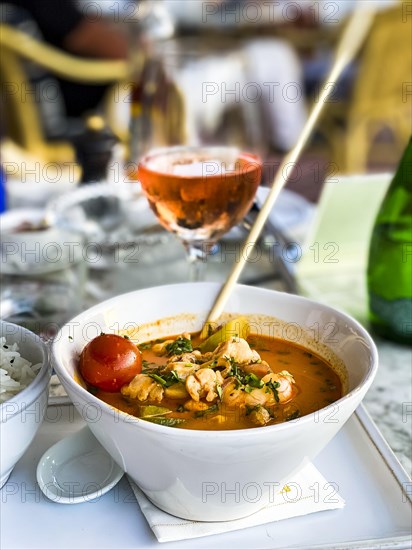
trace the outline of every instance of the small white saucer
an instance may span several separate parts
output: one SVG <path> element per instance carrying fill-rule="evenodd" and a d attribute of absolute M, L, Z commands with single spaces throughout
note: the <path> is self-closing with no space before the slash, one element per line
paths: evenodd
<path fill-rule="evenodd" d="M 74 434 L 61 440 L 47 450 L 40 459 L 37 468 L 37 481 L 42 491 L 49 499 L 62 504 L 75 504 L 87 502 L 103 495 L 116 485 L 125 473 L 113 460 L 100 444 L 87 426 Z"/>

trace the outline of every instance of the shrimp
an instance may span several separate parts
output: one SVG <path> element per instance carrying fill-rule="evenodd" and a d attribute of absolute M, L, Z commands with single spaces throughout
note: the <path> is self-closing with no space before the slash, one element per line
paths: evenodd
<path fill-rule="evenodd" d="M 203 364 L 203 368 L 207 366 L 212 368 L 221 369 L 221 373 L 224 379 L 228 376 L 232 369 L 233 362 L 242 367 L 242 368 L 247 365 L 252 369 L 252 365 L 256 365 L 261 363 L 261 359 L 259 355 L 256 351 L 252 350 L 246 340 L 238 337 L 233 337 L 228 341 L 222 342 L 215 350 L 209 359 L 208 362 Z M 261 375 L 271 371 L 269 367 L 269 371 L 265 368 Z"/>
<path fill-rule="evenodd" d="M 222 391 L 222 402 L 229 407 L 236 407 L 240 408 L 245 406 L 245 393 L 242 388 L 234 377 L 230 377 L 225 380 Z"/>
<path fill-rule="evenodd" d="M 245 406 L 252 407 L 259 405 L 264 406 L 270 401 L 270 394 L 272 393 L 269 389 L 265 387 L 261 389 L 255 388 L 248 392 L 246 392 L 243 386 L 238 383 L 236 379 L 233 377 L 227 379 L 223 387 L 222 398 L 222 402 L 229 407 L 235 407 L 241 409 L 247 407 Z"/>
<path fill-rule="evenodd" d="M 239 365 L 243 365 L 247 364 L 260 362 L 260 356 L 256 351 L 251 349 L 247 341 L 242 338 L 237 337 L 233 337 L 228 341 L 222 342 L 216 349 L 213 354 L 213 358 L 218 360 L 218 365 L 221 358 L 226 362 L 230 358 Z"/>
<path fill-rule="evenodd" d="M 163 398 L 164 390 L 161 384 L 152 379 L 151 377 L 144 374 L 137 374 L 130 383 L 121 388 L 121 393 L 125 396 L 142 401 L 149 399 L 154 401 L 161 402 Z"/>
<path fill-rule="evenodd" d="M 292 375 L 287 371 L 282 371 L 277 374 L 273 373 L 267 374 L 262 378 L 262 382 L 266 385 L 272 383 L 279 384 L 271 394 L 270 403 L 266 403 L 269 404 L 284 403 L 290 400 L 296 393 L 296 389 L 294 385 L 295 381 Z M 278 399 L 275 399 L 277 395 Z"/>
<path fill-rule="evenodd" d="M 205 398 L 209 402 L 214 401 L 218 396 L 218 386 L 222 385 L 223 379 L 219 371 L 215 371 L 209 368 L 201 368 L 194 373 L 188 376 L 186 380 L 186 390 L 194 401 L 198 401 L 202 398 Z"/>
<path fill-rule="evenodd" d="M 254 388 L 247 392 L 241 384 L 233 377 L 226 379 L 223 389 L 222 396 L 222 400 L 228 407 L 234 407 L 243 408 L 247 406 L 252 407 L 259 405 L 263 407 L 286 403 L 295 395 L 296 391 L 294 384 L 295 382 L 292 375 L 285 370 L 277 374 L 273 373 L 266 374 L 261 380 L 263 384 L 261 388 Z"/>

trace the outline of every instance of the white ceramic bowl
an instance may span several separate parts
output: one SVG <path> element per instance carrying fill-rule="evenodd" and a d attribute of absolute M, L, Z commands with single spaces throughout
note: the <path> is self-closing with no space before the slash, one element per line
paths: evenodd
<path fill-rule="evenodd" d="M 52 350 L 54 367 L 67 392 L 97 438 L 115 460 L 136 482 L 155 505 L 179 517 L 204 521 L 232 520 L 254 513 L 269 503 L 276 483 L 281 483 L 315 457 L 341 428 L 361 401 L 372 382 L 377 368 L 377 351 L 369 335 L 355 320 L 331 308 L 300 297 L 257 288 L 238 285 L 230 297 L 225 310 L 230 313 L 257 314 L 255 328 L 302 343 L 307 330 L 312 339 L 309 348 L 325 356 L 330 353 L 346 364 L 348 390 L 345 396 L 332 405 L 293 421 L 272 426 L 232 431 L 196 431 L 165 427 L 132 417 L 107 405 L 85 390 L 78 381 L 77 367 L 79 354 L 87 341 L 100 333 L 135 328 L 138 341 L 200 329 L 207 313 L 219 289 L 219 285 L 208 283 L 194 283 L 145 289 L 116 297 L 90 309 L 66 324 L 57 335 Z"/>
<path fill-rule="evenodd" d="M 48 384 L 51 374 L 51 370 L 48 351 L 46 346 L 38 336 L 26 329 L 17 325 L 0 321 L 0 336 L 5 337 L 8 343 L 17 343 L 19 347 L 19 352 L 22 357 L 34 364 L 42 363 L 42 367 L 35 378 L 28 386 L 13 397 L 0 405 L 0 488 L 4 485 L 17 462 L 27 449 L 35 436 L 43 420 L 47 408 L 48 392 Z"/>

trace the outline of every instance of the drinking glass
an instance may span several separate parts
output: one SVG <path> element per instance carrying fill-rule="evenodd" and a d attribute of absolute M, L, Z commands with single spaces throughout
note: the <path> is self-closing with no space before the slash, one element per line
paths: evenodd
<path fill-rule="evenodd" d="M 229 146 L 191 146 L 184 145 L 166 147 L 152 150 L 141 158 L 138 169 L 138 176 L 149 203 L 158 220 L 167 230 L 176 234 L 181 240 L 186 250 L 190 268 L 190 279 L 194 281 L 201 280 L 207 253 L 220 237 L 241 221 L 251 207 L 261 176 L 262 163 L 257 156 Z"/>

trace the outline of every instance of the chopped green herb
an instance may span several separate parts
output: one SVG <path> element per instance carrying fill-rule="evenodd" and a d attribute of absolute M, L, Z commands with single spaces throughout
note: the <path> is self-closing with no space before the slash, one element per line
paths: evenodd
<path fill-rule="evenodd" d="M 171 343 L 166 346 L 166 350 L 169 356 L 176 355 L 180 355 L 187 352 L 192 352 L 193 350 L 192 344 L 191 340 L 181 337 L 177 339 L 172 343 Z"/>
<path fill-rule="evenodd" d="M 167 387 L 167 383 L 165 379 L 157 374 L 152 373 L 148 375 L 150 377 L 154 380 L 162 385 L 162 386 Z"/>
<path fill-rule="evenodd" d="M 142 343 L 138 346 L 140 350 L 142 350 L 151 349 L 152 345 L 152 342 L 144 342 L 146 343 Z"/>
<path fill-rule="evenodd" d="M 73 341 L 73 338 L 70 334 L 68 337 L 69 341 Z"/>
<path fill-rule="evenodd" d="M 251 373 L 248 373 L 244 378 L 244 383 L 252 387 L 253 388 L 261 388 L 265 385 L 264 384 L 261 379 L 258 378 L 255 374 Z"/>
<path fill-rule="evenodd" d="M 128 340 L 130 340 L 130 337 L 128 335 L 124 335 L 123 337 Z"/>
<path fill-rule="evenodd" d="M 180 380 L 176 371 L 173 370 L 167 374 L 161 375 L 153 373 L 150 373 L 147 375 L 163 386 L 167 388 L 178 382 L 180 382 Z"/>
<path fill-rule="evenodd" d="M 218 395 L 220 400 L 222 400 L 223 391 L 221 386 L 220 384 L 216 384 L 216 388 L 217 392 Z"/>
<path fill-rule="evenodd" d="M 259 411 L 262 405 L 258 404 L 253 406 L 247 405 L 246 406 L 246 416 L 250 415 L 251 413 L 255 411 Z"/>
<path fill-rule="evenodd" d="M 187 421 L 184 419 L 170 418 L 162 417 L 158 416 L 160 417 L 153 417 L 145 418 L 144 420 L 161 425 L 172 427 L 183 423 Z"/>
<path fill-rule="evenodd" d="M 299 410 L 295 410 L 295 411 L 291 413 L 286 416 L 285 421 L 290 421 L 299 418 L 301 415 Z"/>
<path fill-rule="evenodd" d="M 180 382 L 180 379 L 176 371 L 174 370 L 173 369 L 170 373 L 170 380 L 172 383 L 176 383 Z"/>
<path fill-rule="evenodd" d="M 199 418 L 211 413 L 216 412 L 217 412 L 219 408 L 217 404 L 214 405 L 205 410 L 197 411 L 194 414 L 194 418 Z"/>
<path fill-rule="evenodd" d="M 142 360 L 142 371 L 147 370 L 149 367 L 150 363 L 146 360 Z"/>
<path fill-rule="evenodd" d="M 187 411 L 186 410 L 183 404 L 179 404 L 176 409 L 176 412 L 182 413 Z"/>
<path fill-rule="evenodd" d="M 279 397 L 277 389 L 281 385 L 279 384 L 281 383 L 277 382 L 270 381 L 266 383 L 266 386 L 273 392 L 276 402 L 279 403 Z"/>

